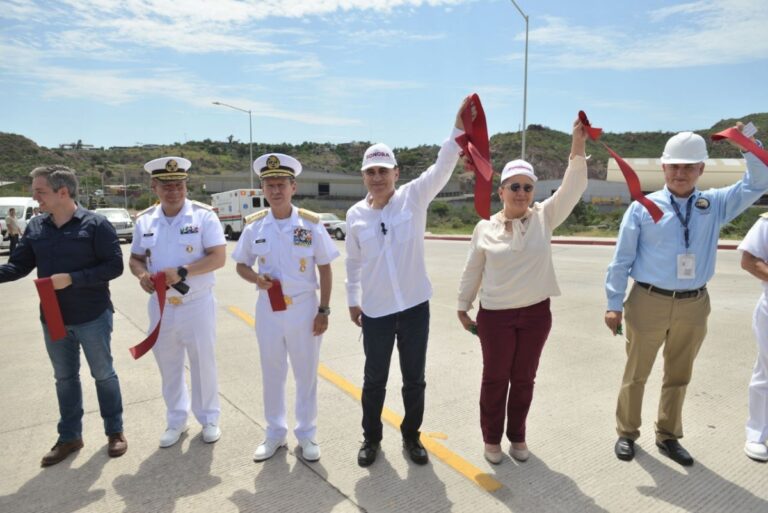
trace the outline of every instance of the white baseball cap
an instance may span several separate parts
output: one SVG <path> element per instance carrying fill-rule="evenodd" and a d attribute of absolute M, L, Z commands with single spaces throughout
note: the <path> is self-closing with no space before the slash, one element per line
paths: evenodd
<path fill-rule="evenodd" d="M 392 169 L 398 166 L 392 150 L 386 145 L 382 143 L 378 143 L 369 147 L 366 151 L 363 158 L 361 169 L 362 172 L 371 167 L 379 166 Z"/>
<path fill-rule="evenodd" d="M 521 159 L 517 159 L 507 163 L 502 170 L 500 183 L 504 183 L 507 178 L 514 176 L 521 175 L 529 177 L 532 181 L 536 182 L 537 180 L 534 170 L 531 164 Z"/>
<path fill-rule="evenodd" d="M 302 172 L 302 167 L 299 161 L 293 157 L 280 153 L 270 153 L 259 156 L 253 163 L 253 170 L 261 179 L 272 177 L 285 177 L 294 178 Z"/>
<path fill-rule="evenodd" d="M 660 161 L 664 164 L 693 164 L 706 161 L 708 158 L 707 150 L 705 141 L 703 137 L 690 131 L 686 131 L 677 134 L 669 139 L 666 144 Z"/>

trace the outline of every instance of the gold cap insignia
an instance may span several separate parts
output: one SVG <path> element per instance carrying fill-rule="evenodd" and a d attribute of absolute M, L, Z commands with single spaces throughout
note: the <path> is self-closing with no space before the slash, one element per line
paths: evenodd
<path fill-rule="evenodd" d="M 279 159 L 274 155 L 271 155 L 271 156 L 267 158 L 266 165 L 267 169 L 279 169 L 281 164 Z"/>
<path fill-rule="evenodd" d="M 176 160 L 170 159 L 166 164 L 164 169 L 168 172 L 174 173 L 172 172 L 177 172 L 178 168 L 178 164 L 177 164 Z"/>

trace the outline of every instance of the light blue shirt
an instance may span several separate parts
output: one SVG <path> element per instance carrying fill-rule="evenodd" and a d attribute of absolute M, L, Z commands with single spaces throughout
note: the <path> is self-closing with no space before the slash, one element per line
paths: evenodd
<path fill-rule="evenodd" d="M 734 218 L 756 201 L 768 188 L 768 167 L 749 152 L 745 156 L 747 170 L 741 180 L 731 186 L 703 191 L 695 190 L 689 228 L 689 248 L 685 247 L 684 228 L 671 203 L 673 197 L 667 187 L 647 196 L 659 206 L 664 215 L 656 225 L 644 206 L 634 201 L 627 210 L 622 220 L 613 260 L 608 268 L 606 279 L 607 311 L 622 311 L 629 276 L 638 282 L 643 282 L 668 290 L 689 290 L 704 287 L 714 274 L 717 245 L 721 226 Z M 677 256 L 686 253 L 695 255 L 695 276 L 691 279 L 679 279 L 677 273 Z M 675 198 L 681 214 L 685 218 L 688 198 Z"/>

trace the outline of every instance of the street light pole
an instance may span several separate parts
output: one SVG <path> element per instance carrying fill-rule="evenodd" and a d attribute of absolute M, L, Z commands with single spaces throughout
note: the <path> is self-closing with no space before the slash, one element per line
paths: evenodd
<path fill-rule="evenodd" d="M 523 18 L 524 18 L 526 26 L 525 49 L 524 80 L 524 92 L 523 115 L 523 124 L 522 141 L 521 158 L 525 161 L 526 137 L 526 132 L 527 126 L 526 121 L 527 99 L 527 78 L 528 56 L 528 44 L 529 22 L 529 16 L 524 13 L 515 0 L 511 0 L 511 1 L 520 13 Z"/>
<path fill-rule="evenodd" d="M 249 158 L 248 173 L 250 177 L 250 186 L 252 190 L 254 187 L 253 171 L 251 167 L 253 163 L 252 138 L 252 111 L 244 109 L 224 103 L 216 101 L 213 102 L 214 105 L 223 106 L 239 111 L 247 113 L 249 116 Z"/>
<path fill-rule="evenodd" d="M 127 191 L 127 183 L 125 169 L 122 170 L 123 173 L 124 183 L 124 208 L 126 209 L 128 208 Z"/>

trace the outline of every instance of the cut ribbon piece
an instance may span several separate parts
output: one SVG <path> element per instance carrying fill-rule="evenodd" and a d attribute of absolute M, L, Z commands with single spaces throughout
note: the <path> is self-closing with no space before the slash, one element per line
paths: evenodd
<path fill-rule="evenodd" d="M 635 171 L 617 154 L 603 142 L 599 141 L 616 161 L 623 175 L 631 196 L 633 199 L 644 206 L 651 216 L 655 224 L 663 217 L 663 213 L 659 207 L 642 193 L 640 182 Z M 592 127 L 584 111 L 579 111 L 579 119 L 586 129 L 588 134 L 591 139 L 597 142 L 602 133 L 602 128 Z"/>
<path fill-rule="evenodd" d="M 464 134 L 456 138 L 456 142 L 462 148 L 462 153 L 465 158 L 465 169 L 475 172 L 474 199 L 475 210 L 483 219 L 490 219 L 493 169 L 491 164 L 489 140 L 485 114 L 478 95 L 473 93 L 460 115 L 464 126 Z M 475 115 L 473 120 L 473 110 Z"/>
<path fill-rule="evenodd" d="M 152 276 L 152 281 L 154 285 L 158 300 L 160 315 L 156 326 L 146 339 L 135 346 L 131 347 L 129 350 L 134 359 L 138 359 L 149 351 L 155 344 L 159 335 L 166 299 L 166 290 L 167 288 L 165 274 L 164 272 L 158 272 Z"/>
<path fill-rule="evenodd" d="M 50 337 L 53 342 L 57 341 L 66 337 L 66 330 L 55 290 L 52 281 L 50 277 L 34 279 L 41 303 L 43 315 Z"/>
<path fill-rule="evenodd" d="M 742 146 L 744 149 L 753 154 L 763 163 L 768 166 L 768 151 L 758 146 L 758 144 L 743 134 L 737 129 L 732 127 L 711 136 L 712 141 L 727 139 Z"/>

